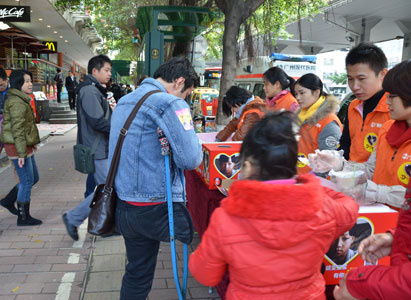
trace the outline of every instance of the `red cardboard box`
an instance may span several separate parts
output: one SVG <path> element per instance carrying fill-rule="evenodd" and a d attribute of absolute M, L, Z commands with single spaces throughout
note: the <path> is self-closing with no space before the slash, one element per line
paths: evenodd
<path fill-rule="evenodd" d="M 358 246 L 362 240 L 373 234 L 382 233 L 396 226 L 398 215 L 396 211 L 382 204 L 370 206 L 360 206 L 359 215 L 356 225 L 349 231 L 345 233 L 336 240 L 334 242 L 327 253 L 324 257 L 324 277 L 327 285 L 334 285 L 338 284 L 348 270 L 369 264 L 364 262 L 358 253 Z M 376 263 L 380 265 L 389 265 L 390 261 L 390 257 L 384 257 Z"/>
<path fill-rule="evenodd" d="M 196 170 L 209 189 L 217 189 L 217 186 L 221 185 L 223 179 L 237 179 L 240 169 L 240 156 L 241 142 L 223 142 L 219 143 L 202 143 L 203 151 L 203 161 L 200 166 Z"/>

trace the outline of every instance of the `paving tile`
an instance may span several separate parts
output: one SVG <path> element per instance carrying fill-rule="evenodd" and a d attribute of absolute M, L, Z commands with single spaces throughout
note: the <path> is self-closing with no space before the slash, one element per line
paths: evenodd
<path fill-rule="evenodd" d="M 60 282 L 64 274 L 63 272 L 42 272 L 44 273 L 32 274 L 28 274 L 26 280 L 27 283 L 36 283 L 40 282 L 44 283 L 51 282 Z"/>
<path fill-rule="evenodd" d="M 53 264 L 51 270 L 51 271 L 56 272 L 61 272 L 59 271 L 68 272 L 86 270 L 87 265 L 85 264 Z"/>
<path fill-rule="evenodd" d="M 0 295 L 5 295 L 10 294 L 14 295 L 21 294 L 33 294 L 40 293 L 43 287 L 43 283 L 25 283 L 21 284 L 11 283 L 5 283 L 7 284 L 2 284 L 0 287 Z"/>
<path fill-rule="evenodd" d="M 62 241 L 63 239 L 63 235 L 50 234 L 48 235 L 43 235 L 33 236 L 31 239 L 32 241 L 39 240 L 46 242 L 55 241 Z"/>
<path fill-rule="evenodd" d="M 86 289 L 86 292 L 102 292 L 119 291 L 121 286 L 121 280 L 124 272 L 120 271 L 114 271 L 110 272 L 96 272 L 90 273 L 89 278 Z"/>
<path fill-rule="evenodd" d="M 32 264 L 36 260 L 36 256 L 14 256 L 10 257 L 4 256 L 5 257 L 0 257 L 0 265 L 7 264 Z"/>
<path fill-rule="evenodd" d="M 0 249 L 9 249 L 11 245 L 11 242 L 0 242 Z"/>
<path fill-rule="evenodd" d="M 24 283 L 26 279 L 27 275 L 25 274 L 15 274 L 9 273 L 7 274 L 0 274 L 0 280 L 1 284 L 12 283 L 16 283 L 16 284 L 20 283 Z"/>
<path fill-rule="evenodd" d="M 123 242 L 115 241 L 106 241 L 104 242 L 99 244 L 100 246 L 95 249 L 93 253 L 93 255 L 107 255 L 114 254 L 125 253 L 125 247 Z"/>
<path fill-rule="evenodd" d="M 124 271 L 125 269 L 125 264 L 126 260 L 124 254 L 117 254 L 115 255 L 93 255 L 92 259 L 92 263 L 91 272 L 110 271 Z"/>
<path fill-rule="evenodd" d="M 55 300 L 56 295 L 54 294 L 29 294 L 25 295 L 19 295 L 13 300 Z"/>
<path fill-rule="evenodd" d="M 188 292 L 192 298 L 193 299 L 201 298 L 206 299 L 212 299 L 219 296 L 217 292 L 216 289 L 212 289 L 212 294 L 209 294 L 208 292 L 208 288 L 204 287 L 191 287 L 193 288 L 188 288 Z"/>
<path fill-rule="evenodd" d="M 60 263 L 62 264 L 67 263 L 68 257 L 69 256 L 36 256 L 35 263 L 43 264 L 46 263 L 56 264 Z"/>
<path fill-rule="evenodd" d="M 6 273 L 11 272 L 12 268 L 13 270 L 14 265 L 10 264 L 2 264 L 4 265 L 0 265 L 0 273 Z"/>
<path fill-rule="evenodd" d="M 155 289 L 157 290 L 152 290 L 149 295 L 148 300 L 177 300 L 179 299 L 177 291 L 173 289 L 174 290 L 168 289 Z"/>
<path fill-rule="evenodd" d="M 32 241 L 28 242 L 12 242 L 11 247 L 11 248 L 18 249 L 24 249 L 39 248 L 43 248 L 45 243 L 40 241 L 41 242 L 37 242 Z"/>
<path fill-rule="evenodd" d="M 91 293 L 85 293 L 83 300 L 118 300 L 120 297 L 120 292 L 118 291 L 116 292 L 109 292 Z"/>
<path fill-rule="evenodd" d="M 20 249 L 10 249 L 4 250 L 6 249 L 0 249 L 0 257 L 5 256 L 9 256 L 7 257 L 14 256 L 19 256 L 23 254 L 24 250 Z"/>
<path fill-rule="evenodd" d="M 52 265 L 50 264 L 23 264 L 25 265 L 19 264 L 21 265 L 14 265 L 14 267 L 12 271 L 10 272 L 45 272 L 50 271 Z"/>

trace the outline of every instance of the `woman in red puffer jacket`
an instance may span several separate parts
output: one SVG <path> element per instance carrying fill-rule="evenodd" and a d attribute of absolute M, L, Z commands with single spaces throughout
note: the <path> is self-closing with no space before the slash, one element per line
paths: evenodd
<path fill-rule="evenodd" d="M 324 299 L 325 282 L 320 270 L 324 255 L 334 240 L 355 224 L 358 212 L 358 206 L 350 197 L 321 186 L 319 180 L 309 173 L 295 178 L 298 148 L 293 131 L 293 114 L 288 111 L 267 116 L 253 126 L 244 139 L 241 151 L 242 165 L 242 178 L 231 186 L 228 197 L 222 201 L 221 207 L 216 209 L 199 246 L 190 258 L 189 267 L 192 274 L 201 283 L 208 286 L 214 286 L 219 283 L 226 271 L 229 271 L 230 281 L 226 296 L 226 300 L 235 300 L 251 299 L 255 300 L 292 299 L 310 300 Z"/>

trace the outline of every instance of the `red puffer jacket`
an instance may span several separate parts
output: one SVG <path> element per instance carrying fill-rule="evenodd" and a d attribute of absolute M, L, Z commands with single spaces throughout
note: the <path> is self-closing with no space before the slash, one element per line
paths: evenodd
<path fill-rule="evenodd" d="M 359 299 L 380 300 L 407 300 L 411 299 L 411 210 L 409 207 L 411 204 L 411 181 L 410 181 L 406 197 L 408 205 L 408 209 L 401 209 L 398 220 L 397 227 L 395 231 L 391 254 L 391 266 L 367 266 L 355 269 L 350 271 L 347 277 L 346 285 L 351 295 Z"/>
<path fill-rule="evenodd" d="M 228 268 L 230 281 L 226 295 L 227 300 L 234 300 L 313 299 L 324 299 L 325 282 L 320 270 L 324 255 L 334 240 L 354 225 L 358 214 L 358 206 L 350 197 L 321 186 L 319 180 L 309 173 L 298 177 L 296 184 L 276 184 L 245 180 L 236 182 L 231 186 L 228 197 L 222 201 L 222 207 L 216 209 L 199 246 L 190 258 L 189 267 L 192 274 L 199 282 L 207 286 L 215 286 L 222 278 Z"/>

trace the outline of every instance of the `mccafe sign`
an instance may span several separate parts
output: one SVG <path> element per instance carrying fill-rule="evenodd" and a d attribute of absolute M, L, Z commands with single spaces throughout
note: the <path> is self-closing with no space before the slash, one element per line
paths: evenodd
<path fill-rule="evenodd" d="M 30 22 L 30 6 L 18 6 L 0 5 L 0 22 Z"/>

